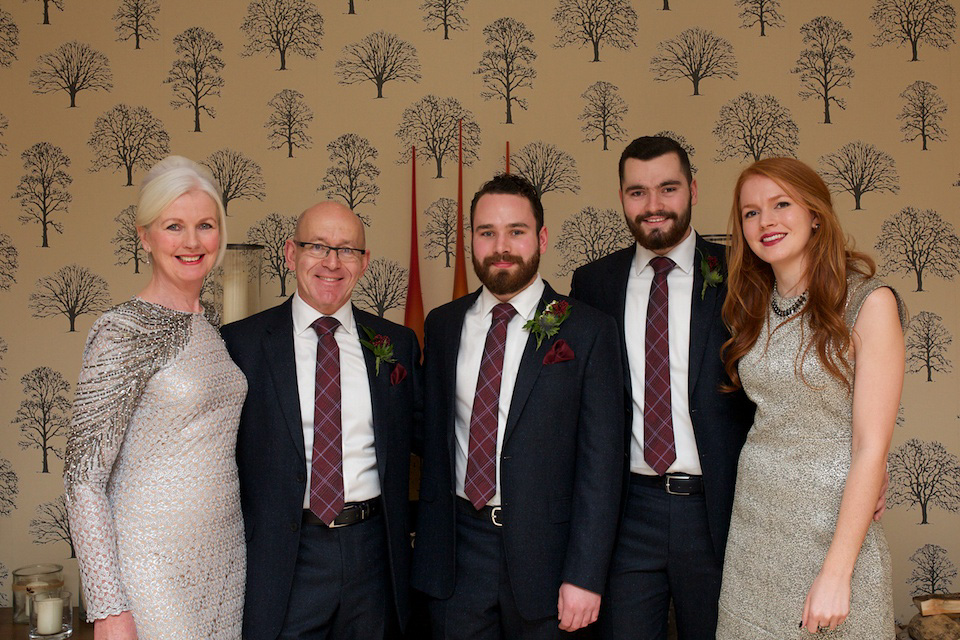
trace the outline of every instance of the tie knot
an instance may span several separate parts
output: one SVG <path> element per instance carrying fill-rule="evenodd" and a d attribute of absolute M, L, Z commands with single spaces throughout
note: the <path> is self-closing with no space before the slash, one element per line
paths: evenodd
<path fill-rule="evenodd" d="M 508 322 L 517 312 L 513 305 L 506 303 L 497 304 L 493 309 L 493 320 L 496 322 Z"/>
<path fill-rule="evenodd" d="M 311 326 L 315 331 L 321 337 L 327 334 L 333 334 L 340 324 L 339 320 L 332 316 L 323 316 L 314 321 Z"/>
<path fill-rule="evenodd" d="M 676 266 L 675 262 L 669 258 L 661 256 L 658 256 L 650 260 L 650 264 L 654 270 L 656 275 L 666 274 Z"/>

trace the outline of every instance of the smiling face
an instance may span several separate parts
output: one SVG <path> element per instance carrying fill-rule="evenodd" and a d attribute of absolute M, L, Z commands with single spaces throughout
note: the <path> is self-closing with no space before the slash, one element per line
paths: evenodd
<path fill-rule="evenodd" d="M 472 235 L 472 258 L 475 272 L 482 283 L 502 302 L 507 301 L 530 284 L 536 278 L 540 256 L 547 247 L 547 231 L 545 227 L 536 232 L 536 221 L 531 204 L 525 197 L 511 194 L 487 193 L 477 201 L 473 216 Z"/>
<path fill-rule="evenodd" d="M 199 191 L 189 191 L 176 199 L 160 213 L 158 217 L 146 227 L 136 227 L 142 246 L 150 255 L 155 280 L 165 286 L 171 286 L 180 291 L 191 291 L 201 285 L 204 278 L 215 265 L 220 245 L 219 212 L 215 202 L 206 193 Z"/>
<path fill-rule="evenodd" d="M 366 252 L 361 259 L 354 261 L 342 261 L 337 252 L 332 251 L 323 259 L 312 256 L 305 248 L 298 247 L 292 239 L 286 242 L 284 249 L 287 268 L 296 273 L 298 295 L 313 308 L 327 315 L 331 315 L 349 301 L 354 287 L 366 269 L 369 262 L 370 253 Z M 363 223 L 349 208 L 334 202 L 323 202 L 302 213 L 294 237 L 296 241 L 318 243 L 332 247 L 365 248 Z"/>
<path fill-rule="evenodd" d="M 672 152 L 647 160 L 628 158 L 624 164 L 620 192 L 620 198 L 627 223 L 637 242 L 642 246 L 661 255 L 665 254 L 689 235 L 692 207 L 697 201 L 697 181 L 688 181 L 677 154 Z"/>
<path fill-rule="evenodd" d="M 819 219 L 802 205 L 785 189 L 772 179 L 759 175 L 752 175 L 743 182 L 739 195 L 740 213 L 744 239 L 757 257 L 770 264 L 779 281 L 800 282 L 805 276 L 810 242 Z"/>

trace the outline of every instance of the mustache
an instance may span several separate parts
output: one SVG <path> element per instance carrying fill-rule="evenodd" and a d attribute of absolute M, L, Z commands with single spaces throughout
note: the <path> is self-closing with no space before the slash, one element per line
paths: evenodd
<path fill-rule="evenodd" d="M 490 267 L 496 262 L 509 262 L 515 264 L 522 264 L 523 259 L 519 256 L 508 254 L 493 254 L 486 257 L 483 261 L 483 267 Z"/>

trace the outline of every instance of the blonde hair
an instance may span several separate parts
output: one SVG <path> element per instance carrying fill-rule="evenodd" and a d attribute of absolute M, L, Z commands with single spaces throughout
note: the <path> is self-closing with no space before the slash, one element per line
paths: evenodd
<path fill-rule="evenodd" d="M 193 191 L 197 191 L 207 194 L 214 202 L 218 212 L 218 226 L 220 243 L 215 267 L 220 265 L 224 257 L 227 243 L 226 213 L 222 200 L 222 192 L 209 169 L 183 156 L 170 155 L 159 162 L 147 173 L 140 190 L 135 223 L 138 227 L 148 227 L 179 197 Z"/>

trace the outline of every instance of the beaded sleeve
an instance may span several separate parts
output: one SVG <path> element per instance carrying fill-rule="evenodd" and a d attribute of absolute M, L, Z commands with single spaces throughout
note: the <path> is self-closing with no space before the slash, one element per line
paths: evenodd
<path fill-rule="evenodd" d="M 128 423 L 150 378 L 181 351 L 189 338 L 191 320 L 189 315 L 173 313 L 135 298 L 110 310 L 94 323 L 85 346 L 65 455 L 64 476 L 69 521 L 90 620 L 117 614 L 130 609 L 121 580 L 114 519 L 107 493 L 111 472 L 121 448 Z"/>

